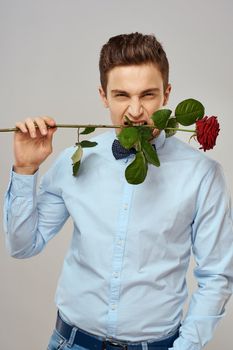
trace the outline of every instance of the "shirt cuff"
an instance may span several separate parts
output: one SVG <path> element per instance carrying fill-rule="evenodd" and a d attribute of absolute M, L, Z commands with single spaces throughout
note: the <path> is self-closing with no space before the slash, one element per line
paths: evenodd
<path fill-rule="evenodd" d="M 8 187 L 8 191 L 6 192 L 10 192 L 13 197 L 19 197 L 24 196 L 22 197 L 28 196 L 36 192 L 37 179 L 39 171 L 32 175 L 24 175 L 16 173 L 12 170 L 11 171 L 10 182 Z"/>
<path fill-rule="evenodd" d="M 175 341 L 172 348 L 169 348 L 169 350 L 202 350 L 202 346 L 200 344 L 191 342 L 190 341 L 186 339 L 181 336 L 179 336 Z"/>

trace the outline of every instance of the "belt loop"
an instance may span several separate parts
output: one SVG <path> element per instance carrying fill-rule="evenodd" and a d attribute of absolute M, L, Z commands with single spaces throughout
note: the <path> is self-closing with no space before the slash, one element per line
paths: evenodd
<path fill-rule="evenodd" d="M 146 342 L 142 342 L 141 345 L 142 343 L 142 350 L 148 350 L 148 346 Z"/>
<path fill-rule="evenodd" d="M 68 343 L 66 344 L 68 347 L 72 347 L 75 339 L 76 333 L 78 329 L 79 328 L 73 327 L 72 329 Z"/>

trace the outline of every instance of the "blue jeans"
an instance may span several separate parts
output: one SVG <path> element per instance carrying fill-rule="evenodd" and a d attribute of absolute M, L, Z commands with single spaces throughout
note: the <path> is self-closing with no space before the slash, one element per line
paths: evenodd
<path fill-rule="evenodd" d="M 52 336 L 51 336 L 47 350 L 89 350 L 75 344 L 72 344 L 72 339 L 71 339 L 70 338 L 68 342 L 63 336 L 58 333 L 56 329 L 53 332 Z M 73 336 L 69 337 L 71 338 Z"/>
<path fill-rule="evenodd" d="M 55 329 L 50 339 L 50 341 L 47 350 L 94 350 L 92 349 L 88 349 L 72 343 L 75 335 L 75 331 L 73 335 L 72 333 L 69 340 L 65 339 L 63 336 L 58 333 L 56 329 Z M 159 346 L 154 347 L 154 350 L 169 350 L 170 347 L 169 347 L 164 344 L 162 347 L 157 347 Z M 146 343 L 142 345 L 142 350 L 148 350 L 147 344 Z"/>

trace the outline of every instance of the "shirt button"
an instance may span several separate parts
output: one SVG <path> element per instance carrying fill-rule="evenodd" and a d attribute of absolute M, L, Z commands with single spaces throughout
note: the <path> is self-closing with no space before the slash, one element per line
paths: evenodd
<path fill-rule="evenodd" d="M 116 279 L 117 278 L 119 277 L 119 273 L 118 272 L 114 272 L 113 275 Z"/>
<path fill-rule="evenodd" d="M 127 210 L 128 208 L 128 204 L 124 204 L 124 210 Z"/>
<path fill-rule="evenodd" d="M 112 304 L 111 307 L 112 310 L 115 310 L 116 308 L 116 304 Z"/>
<path fill-rule="evenodd" d="M 118 241 L 118 245 L 121 246 L 123 245 L 123 239 L 119 239 Z"/>

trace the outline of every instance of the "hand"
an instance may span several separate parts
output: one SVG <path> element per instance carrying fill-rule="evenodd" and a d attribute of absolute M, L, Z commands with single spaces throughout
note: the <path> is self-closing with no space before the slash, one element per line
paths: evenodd
<path fill-rule="evenodd" d="M 16 127 L 20 130 L 15 132 L 14 139 L 14 156 L 15 158 L 14 169 L 17 173 L 26 174 L 32 174 L 36 172 L 40 165 L 52 152 L 52 139 L 53 135 L 56 130 L 55 125 L 56 125 L 55 120 L 49 117 L 46 116 L 42 117 L 38 117 L 34 119 L 28 118 L 25 121 L 16 123 Z M 52 127 L 54 128 L 48 128 L 48 126 Z"/>

